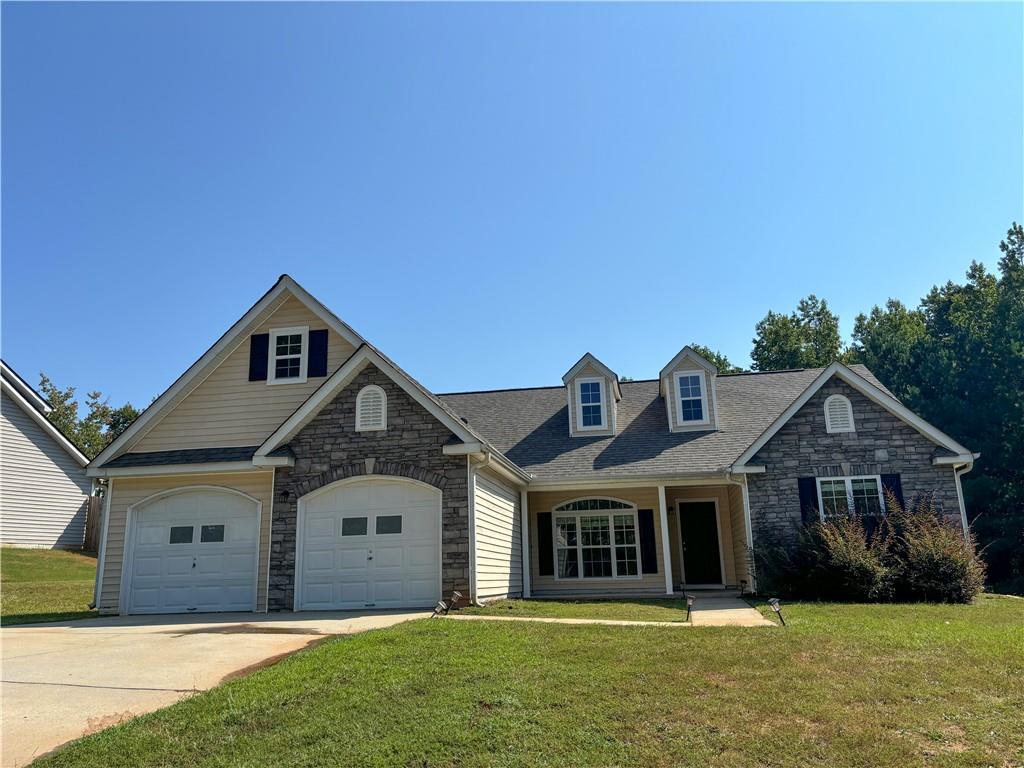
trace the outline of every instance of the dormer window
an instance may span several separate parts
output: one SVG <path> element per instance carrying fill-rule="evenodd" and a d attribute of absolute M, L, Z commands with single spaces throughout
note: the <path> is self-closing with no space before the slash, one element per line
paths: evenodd
<path fill-rule="evenodd" d="M 687 345 L 662 370 L 659 376 L 659 391 L 664 399 L 669 430 L 673 432 L 698 431 L 714 431 L 720 428 L 716 404 L 716 382 L 718 371 L 713 364 Z"/>
<path fill-rule="evenodd" d="M 293 327 L 289 328 L 274 329 L 270 330 L 270 360 L 267 384 L 304 383 L 307 379 L 308 339 L 308 327 Z"/>
<path fill-rule="evenodd" d="M 705 405 L 705 400 L 703 384 L 703 373 L 681 373 L 677 379 L 680 402 L 680 420 L 684 423 L 701 423 L 706 422 L 707 409 Z"/>
<path fill-rule="evenodd" d="M 577 421 L 581 430 L 596 429 L 603 429 L 607 427 L 606 414 L 606 407 L 602 380 L 598 378 L 577 379 L 578 401 Z"/>

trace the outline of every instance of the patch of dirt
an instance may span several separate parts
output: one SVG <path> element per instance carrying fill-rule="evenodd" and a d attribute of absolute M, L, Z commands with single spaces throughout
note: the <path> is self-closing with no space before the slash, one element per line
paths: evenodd
<path fill-rule="evenodd" d="M 248 666 L 232 672 L 222 677 L 218 684 L 219 685 L 235 679 L 247 676 L 255 672 L 273 665 L 298 652 L 308 650 L 330 639 L 330 636 L 315 633 L 319 636 L 308 641 L 304 646 L 274 655 Z"/>
<path fill-rule="evenodd" d="M 135 713 L 131 711 L 126 711 L 118 713 L 88 718 L 86 727 L 81 734 L 84 737 L 98 732 L 127 721 L 135 717 Z"/>
<path fill-rule="evenodd" d="M 181 636 L 201 634 L 276 634 L 299 635 L 312 635 L 323 636 L 322 632 L 312 628 L 284 626 L 268 626 L 243 623 L 239 624 L 220 625 L 200 627 L 184 630 L 177 630 L 169 629 L 164 633 L 177 635 Z"/>

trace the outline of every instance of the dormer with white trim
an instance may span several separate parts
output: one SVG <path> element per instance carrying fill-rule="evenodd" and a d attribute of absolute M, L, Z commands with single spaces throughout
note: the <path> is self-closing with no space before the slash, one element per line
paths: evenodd
<path fill-rule="evenodd" d="M 570 435 L 574 437 L 608 436 L 616 434 L 617 404 L 621 397 L 618 376 L 588 351 L 563 377 L 563 382 L 566 386 Z"/>
<path fill-rule="evenodd" d="M 660 392 L 665 401 L 670 432 L 705 431 L 718 431 L 718 422 L 716 388 L 717 367 L 687 345 L 660 372 Z"/>

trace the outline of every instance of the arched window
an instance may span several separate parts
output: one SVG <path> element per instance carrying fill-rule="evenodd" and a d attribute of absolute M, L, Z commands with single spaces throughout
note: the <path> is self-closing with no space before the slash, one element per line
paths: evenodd
<path fill-rule="evenodd" d="M 356 397 L 356 431 L 386 430 L 387 426 L 387 402 L 386 395 L 383 389 L 375 385 L 369 385 L 362 388 Z"/>
<path fill-rule="evenodd" d="M 825 401 L 824 408 L 827 433 L 855 432 L 855 428 L 851 403 L 845 396 L 836 394 L 828 397 Z"/>
<path fill-rule="evenodd" d="M 591 498 L 569 501 L 553 508 L 553 539 L 556 568 L 555 579 L 636 579 L 641 577 L 641 562 L 636 507 L 630 503 L 610 498 Z"/>

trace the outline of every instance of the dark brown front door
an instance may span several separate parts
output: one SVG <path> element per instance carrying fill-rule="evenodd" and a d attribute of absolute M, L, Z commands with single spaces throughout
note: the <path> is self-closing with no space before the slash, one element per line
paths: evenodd
<path fill-rule="evenodd" d="M 683 551 L 684 581 L 688 584 L 722 584 L 722 577 L 716 509 L 715 503 L 711 501 L 680 502 L 679 509 L 679 517 Z"/>

